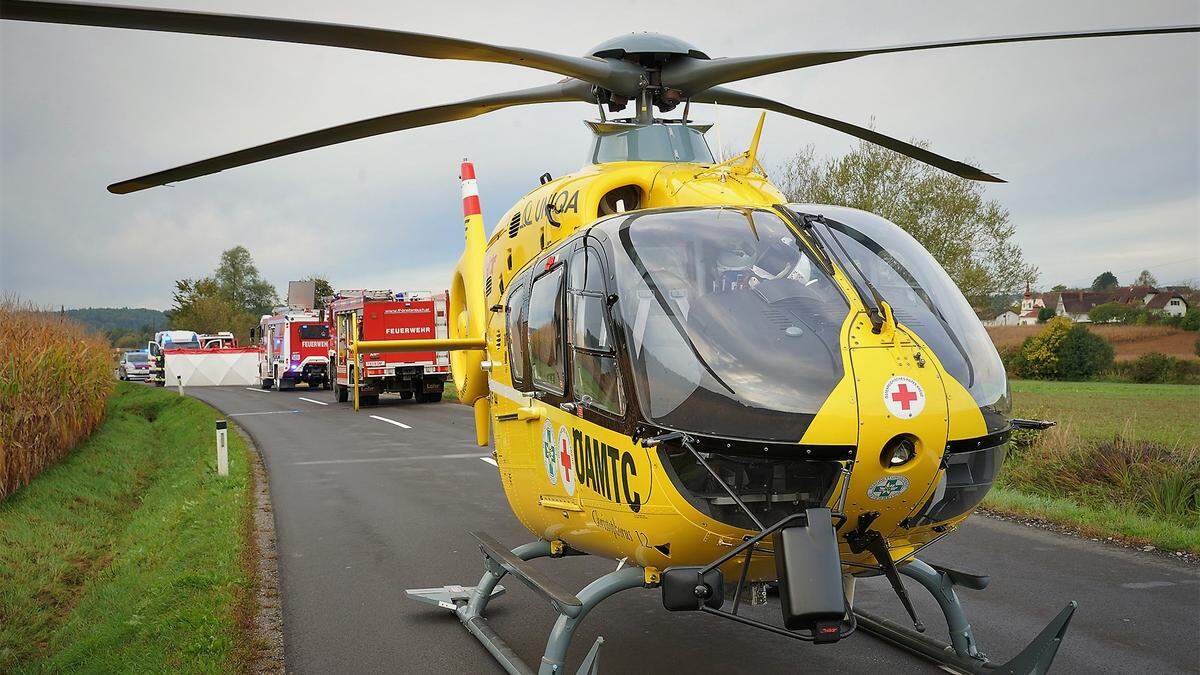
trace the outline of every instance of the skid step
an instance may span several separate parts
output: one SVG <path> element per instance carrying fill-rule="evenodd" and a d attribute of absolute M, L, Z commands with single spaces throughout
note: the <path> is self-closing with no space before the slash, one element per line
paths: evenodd
<path fill-rule="evenodd" d="M 458 585 L 450 585 L 436 588 L 406 589 L 404 594 L 413 599 L 425 603 L 441 607 L 455 612 L 459 605 L 467 603 L 475 592 L 477 587 L 466 587 Z M 505 591 L 503 586 L 497 585 L 491 593 L 488 599 L 493 599 L 502 595 Z"/>
<path fill-rule="evenodd" d="M 508 573 L 512 574 L 549 602 L 560 613 L 570 617 L 577 616 L 584 605 L 575 594 L 561 586 L 556 582 L 521 558 L 515 555 L 494 538 L 483 532 L 471 532 L 472 537 L 476 538 L 485 557 Z"/>

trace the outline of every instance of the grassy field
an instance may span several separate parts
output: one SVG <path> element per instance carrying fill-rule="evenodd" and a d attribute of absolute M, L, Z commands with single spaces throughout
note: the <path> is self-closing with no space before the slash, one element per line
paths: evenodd
<path fill-rule="evenodd" d="M 1109 440 L 1118 435 L 1171 446 L 1200 446 L 1200 387 L 1193 385 L 1117 383 L 1107 382 L 1071 382 L 1018 380 L 1011 383 L 1014 402 L 1014 414 L 1019 417 L 1053 420 L 1064 426 L 1073 426 L 1082 439 L 1093 441 Z"/>
<path fill-rule="evenodd" d="M 249 540 L 252 500 L 247 448 L 235 432 L 230 434 L 230 477 L 216 476 L 214 441 L 215 411 L 199 401 L 141 385 L 122 383 L 111 399 L 101 428 L 67 457 L 0 505 L 0 673 L 90 672 L 225 672 L 246 670 L 253 648 L 248 638 L 254 607 Z"/>
<path fill-rule="evenodd" d="M 1087 324 L 1088 329 L 1104 338 L 1114 347 L 1116 361 L 1132 360 L 1149 352 L 1157 352 L 1183 359 L 1196 359 L 1195 345 L 1200 336 L 1196 331 L 1185 331 L 1176 327 L 1156 325 L 1130 325 L 1108 324 L 1103 325 Z M 987 331 L 997 348 L 1020 345 L 1025 339 L 1041 331 L 1045 324 L 1024 326 L 1000 326 L 988 327 Z"/>
<path fill-rule="evenodd" d="M 1078 529 L 1090 536 L 1116 537 L 1135 543 L 1200 554 L 1200 386 L 1081 382 L 1013 381 L 1014 415 L 1058 421 L 1059 425 L 1030 439 L 1015 441 L 997 486 L 984 502 L 987 508 L 1021 515 L 1034 516 Z"/>

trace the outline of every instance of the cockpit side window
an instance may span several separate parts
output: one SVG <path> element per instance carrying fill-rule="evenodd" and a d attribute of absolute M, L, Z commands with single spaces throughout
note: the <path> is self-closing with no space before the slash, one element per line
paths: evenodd
<path fill-rule="evenodd" d="M 603 260 L 598 250 L 592 246 L 585 246 L 578 249 L 571 260 L 568 300 L 571 309 L 570 314 L 571 324 L 569 336 L 573 352 L 572 382 L 574 394 L 581 405 L 615 415 L 624 413 L 624 398 L 619 367 L 613 343 L 604 278 Z"/>
<path fill-rule="evenodd" d="M 509 294 L 505 314 L 508 341 L 510 372 L 514 386 L 520 388 L 528 386 L 527 345 L 526 333 L 528 320 L 528 308 L 529 286 L 525 278 L 514 283 Z"/>
<path fill-rule="evenodd" d="M 565 392 L 565 370 L 563 340 L 564 335 L 563 326 L 563 293 L 565 265 L 560 263 L 534 280 L 530 294 L 527 328 L 532 379 L 536 387 L 560 395 Z"/>

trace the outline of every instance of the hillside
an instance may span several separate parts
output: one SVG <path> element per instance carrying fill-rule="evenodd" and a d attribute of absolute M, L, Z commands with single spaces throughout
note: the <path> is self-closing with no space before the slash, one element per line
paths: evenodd
<path fill-rule="evenodd" d="M 86 308 L 66 310 L 65 314 L 70 318 L 83 324 L 90 330 L 111 335 L 118 335 L 130 332 L 141 333 L 147 326 L 150 332 L 166 329 L 168 322 L 166 315 L 161 311 L 151 309 L 122 307 L 124 308 Z"/>
<path fill-rule="evenodd" d="M 1196 359 L 1195 344 L 1200 335 L 1192 331 L 1185 331 L 1175 327 L 1150 325 L 1121 325 L 1117 324 L 1099 325 L 1088 324 L 1088 328 L 1108 341 L 1114 347 L 1116 360 L 1120 361 L 1131 360 L 1149 352 L 1158 352 L 1183 359 Z M 1044 325 L 987 327 L 987 331 L 997 348 L 1020 344 L 1027 338 L 1041 331 Z"/>

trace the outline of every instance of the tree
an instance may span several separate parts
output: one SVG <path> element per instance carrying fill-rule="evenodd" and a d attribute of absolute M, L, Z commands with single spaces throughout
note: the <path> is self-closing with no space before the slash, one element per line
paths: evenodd
<path fill-rule="evenodd" d="M 1058 284 L 1051 288 L 1051 292 L 1062 292 L 1067 290 L 1066 286 L 1062 284 Z"/>
<path fill-rule="evenodd" d="M 274 286 L 261 278 L 249 252 L 244 246 L 237 246 L 223 252 L 213 279 L 217 285 L 220 293 L 234 305 L 255 316 L 269 313 L 278 303 L 278 296 Z"/>
<path fill-rule="evenodd" d="M 1041 307 L 1038 312 L 1037 319 L 1037 323 L 1044 323 L 1054 318 L 1056 315 L 1055 309 L 1050 307 Z"/>
<path fill-rule="evenodd" d="M 1095 278 L 1090 288 L 1095 291 L 1108 290 L 1119 287 L 1119 282 L 1116 276 L 1110 271 L 1106 271 Z"/>
<path fill-rule="evenodd" d="M 315 309 L 323 309 L 325 305 L 323 299 L 334 295 L 334 288 L 328 280 L 321 276 L 310 276 L 301 281 L 310 281 L 314 282 L 315 291 L 314 295 L 315 299 Z"/>
<path fill-rule="evenodd" d="M 231 330 L 242 342 L 248 339 L 249 329 L 257 324 L 260 316 L 271 312 L 277 301 L 277 295 L 273 286 L 261 279 L 248 250 L 240 245 L 223 252 L 217 269 L 211 277 L 178 280 L 173 295 L 174 306 L 167 312 L 172 328 L 207 333 Z"/>
<path fill-rule="evenodd" d="M 1133 284 L 1136 286 L 1146 286 L 1155 287 L 1158 285 L 1158 281 L 1149 270 L 1142 270 Z"/>
<path fill-rule="evenodd" d="M 844 205 L 876 213 L 903 228 L 933 255 L 975 307 L 985 307 L 988 296 L 1016 291 L 1037 279 L 1037 268 L 1026 263 L 1019 246 L 1014 240 L 1015 226 L 1009 222 L 1009 214 L 997 201 L 986 199 L 980 184 L 960 178 L 910 158 L 862 141 L 855 150 L 842 157 L 817 159 L 811 145 L 786 162 L 780 187 L 790 201 Z"/>
<path fill-rule="evenodd" d="M 1026 339 L 1018 352 L 1010 357 L 1009 364 L 1015 376 L 1038 379 L 1052 379 L 1083 380 L 1088 379 L 1112 367 L 1114 352 L 1113 348 L 1106 340 L 1091 332 L 1082 324 L 1074 324 L 1064 316 L 1049 320 L 1041 332 Z"/>

